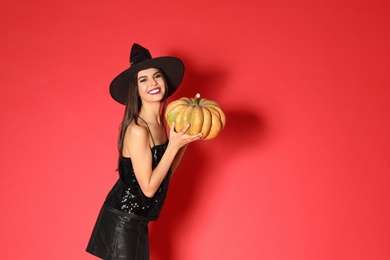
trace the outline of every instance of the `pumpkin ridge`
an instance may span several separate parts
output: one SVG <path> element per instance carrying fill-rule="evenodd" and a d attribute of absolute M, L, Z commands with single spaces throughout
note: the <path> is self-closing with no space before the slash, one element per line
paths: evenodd
<path fill-rule="evenodd" d="M 211 130 L 212 124 L 212 116 L 210 111 L 206 108 L 201 108 L 203 113 L 203 123 L 201 131 L 203 136 L 202 135 L 202 139 L 205 139 L 209 134 Z"/>
<path fill-rule="evenodd" d="M 208 109 L 210 109 L 216 113 L 220 119 L 220 120 L 222 124 L 222 127 L 223 129 L 226 123 L 226 118 L 222 110 L 218 107 L 212 106 L 208 106 Z"/>
<path fill-rule="evenodd" d="M 200 133 L 202 129 L 203 123 L 204 118 L 202 109 L 198 106 L 192 106 L 191 109 L 192 110 L 190 115 L 191 117 L 190 121 L 191 127 L 190 125 L 189 133 L 190 135 L 194 135 Z"/>
<path fill-rule="evenodd" d="M 212 118 L 212 127 L 211 127 L 209 135 L 204 139 L 207 140 L 208 140 L 213 138 L 217 136 L 222 127 L 222 124 L 217 114 L 211 110 L 208 110 L 211 112 Z"/>

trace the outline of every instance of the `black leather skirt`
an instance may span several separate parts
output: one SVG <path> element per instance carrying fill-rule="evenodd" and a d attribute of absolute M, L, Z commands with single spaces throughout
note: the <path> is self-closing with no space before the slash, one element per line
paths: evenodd
<path fill-rule="evenodd" d="M 148 227 L 148 221 L 139 220 L 137 217 L 133 217 L 129 214 L 105 205 L 104 205 L 100 212 L 87 247 L 86 251 L 102 259 L 109 260 L 150 260 L 149 248 Z"/>

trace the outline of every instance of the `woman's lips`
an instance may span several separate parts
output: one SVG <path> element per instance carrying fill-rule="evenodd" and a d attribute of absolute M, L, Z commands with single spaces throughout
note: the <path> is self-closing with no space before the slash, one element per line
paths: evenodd
<path fill-rule="evenodd" d="M 153 94 L 151 95 L 158 94 L 161 92 L 161 88 L 155 88 L 153 89 L 149 91 L 148 90 L 148 94 Z"/>

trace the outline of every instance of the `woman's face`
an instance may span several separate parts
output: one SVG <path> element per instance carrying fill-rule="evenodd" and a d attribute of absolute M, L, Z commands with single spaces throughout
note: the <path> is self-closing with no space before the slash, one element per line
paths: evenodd
<path fill-rule="evenodd" d="M 162 73 L 158 69 L 152 68 L 139 71 L 137 77 L 138 88 L 138 92 L 142 100 L 147 101 L 159 101 L 163 100 L 166 90 L 166 85 Z"/>

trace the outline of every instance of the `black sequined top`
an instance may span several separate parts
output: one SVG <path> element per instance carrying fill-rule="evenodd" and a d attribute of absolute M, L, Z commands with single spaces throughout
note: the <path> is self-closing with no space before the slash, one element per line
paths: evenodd
<path fill-rule="evenodd" d="M 152 198 L 146 197 L 143 193 L 135 176 L 131 160 L 130 158 L 122 157 L 121 156 L 118 169 L 120 177 L 111 190 L 108 195 L 105 202 L 108 205 L 114 208 L 133 215 L 133 217 L 149 221 L 158 219 L 161 209 L 166 197 L 171 174 L 170 169 L 166 176 L 155 194 Z M 156 145 L 151 149 L 153 157 L 152 164 L 153 169 L 157 166 L 167 147 L 168 141 L 164 144 Z"/>

